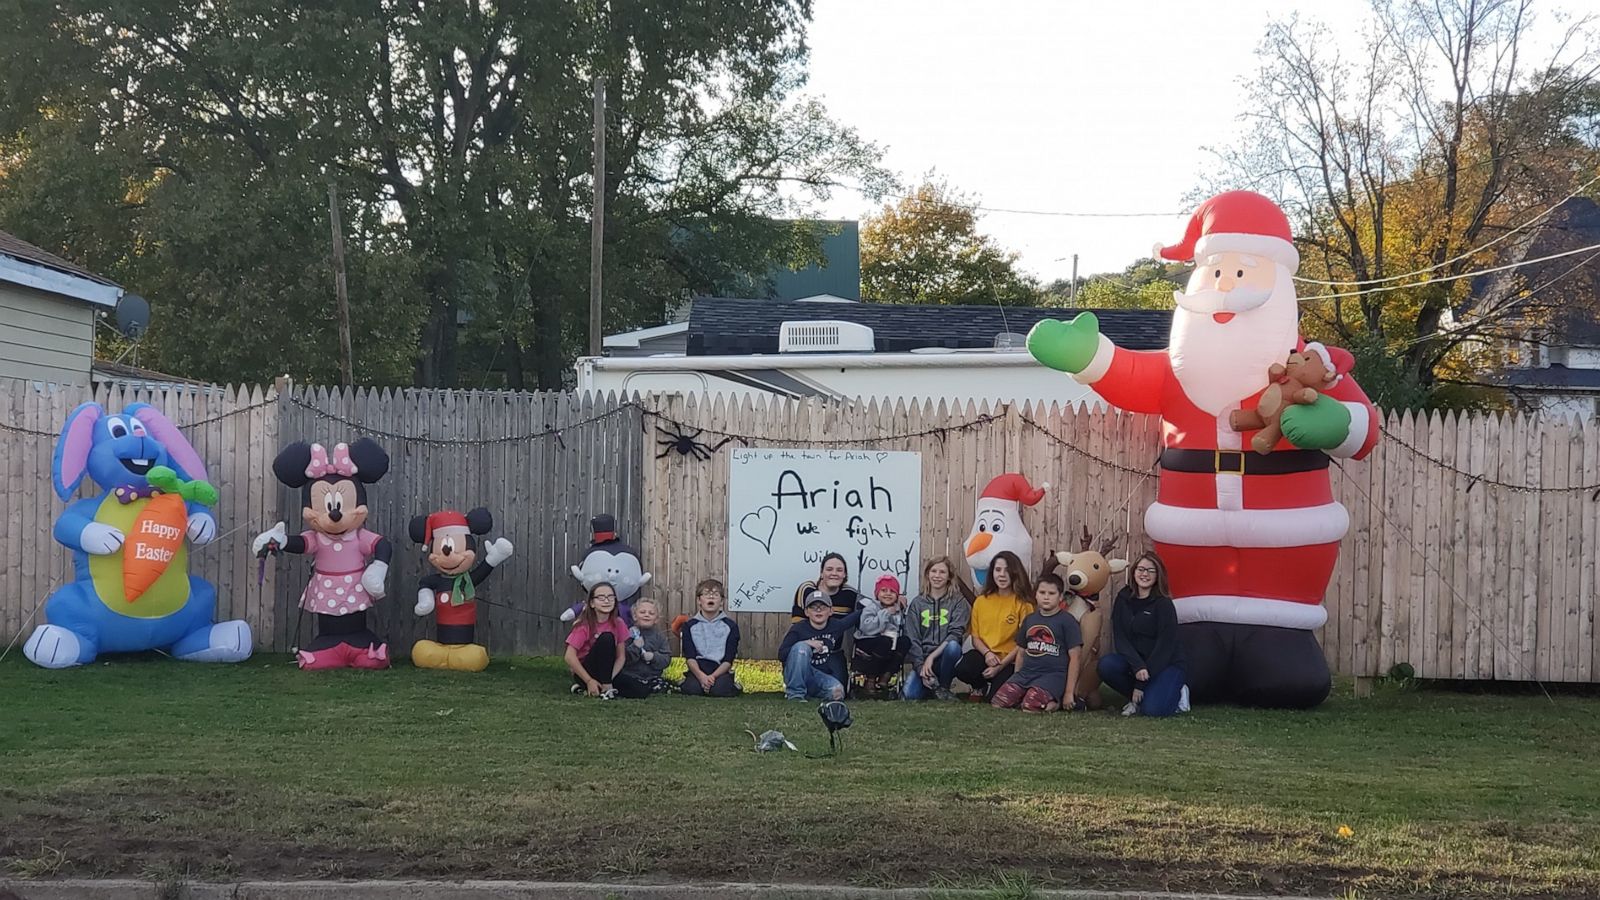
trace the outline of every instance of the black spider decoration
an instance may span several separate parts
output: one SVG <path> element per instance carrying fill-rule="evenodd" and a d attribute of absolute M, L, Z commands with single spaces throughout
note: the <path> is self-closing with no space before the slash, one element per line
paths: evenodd
<path fill-rule="evenodd" d="M 661 458 L 675 451 L 686 456 L 692 455 L 703 461 L 708 461 L 717 450 L 734 439 L 731 435 L 712 445 L 700 442 L 698 438 L 703 433 L 703 429 L 696 429 L 691 433 L 685 433 L 676 423 L 671 431 L 658 426 L 656 430 L 666 438 L 657 441 L 658 445 L 664 448 L 655 458 Z"/>

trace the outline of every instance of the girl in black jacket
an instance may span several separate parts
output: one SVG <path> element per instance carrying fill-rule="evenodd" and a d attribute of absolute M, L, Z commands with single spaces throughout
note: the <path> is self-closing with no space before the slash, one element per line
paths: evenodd
<path fill-rule="evenodd" d="M 1131 581 L 1117 596 L 1111 613 L 1115 652 L 1101 658 L 1098 671 L 1104 683 L 1131 699 L 1122 712 L 1124 716 L 1141 715 L 1163 718 L 1188 709 L 1187 688 L 1175 608 L 1170 596 L 1164 567 L 1156 553 L 1146 552 L 1133 563 Z"/>

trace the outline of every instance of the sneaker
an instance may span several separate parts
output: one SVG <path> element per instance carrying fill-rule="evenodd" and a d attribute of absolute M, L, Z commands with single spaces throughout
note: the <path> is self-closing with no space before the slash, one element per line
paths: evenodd
<path fill-rule="evenodd" d="M 665 679 L 657 677 L 651 680 L 649 684 L 649 689 L 651 693 L 665 693 L 671 690 L 671 686 Z"/>
<path fill-rule="evenodd" d="M 1137 715 L 1139 712 L 1138 704 L 1131 701 L 1125 705 L 1121 711 L 1121 715 L 1124 717 L 1131 717 Z"/>
<path fill-rule="evenodd" d="M 575 683 L 570 686 L 570 692 L 574 695 L 578 695 L 586 693 L 586 688 L 582 685 Z"/>
<path fill-rule="evenodd" d="M 953 701 L 957 699 L 956 695 L 947 689 L 941 688 L 936 690 L 934 695 L 937 700 L 944 701 Z"/>
<path fill-rule="evenodd" d="M 1189 687 L 1185 684 L 1181 689 L 1177 710 L 1180 713 L 1185 713 L 1191 711 Z"/>
<path fill-rule="evenodd" d="M 619 696 L 617 691 L 615 688 L 611 688 L 604 691 L 599 695 L 599 699 L 604 700 L 611 700 L 615 699 Z"/>
<path fill-rule="evenodd" d="M 974 703 L 984 703 L 989 701 L 984 692 L 975 690 L 970 692 L 966 696 L 966 701 Z"/>

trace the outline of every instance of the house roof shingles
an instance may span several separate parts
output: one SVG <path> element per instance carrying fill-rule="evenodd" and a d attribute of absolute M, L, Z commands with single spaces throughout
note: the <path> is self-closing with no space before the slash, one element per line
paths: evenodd
<path fill-rule="evenodd" d="M 3 231 L 0 231 L 0 254 L 25 262 L 50 268 L 99 283 L 116 287 L 115 283 L 93 273 L 67 260 Z"/>
<path fill-rule="evenodd" d="M 993 347 L 996 336 L 1004 332 L 1024 334 L 1036 323 L 1045 318 L 1069 319 L 1080 310 L 1068 308 L 1001 307 L 990 305 L 904 305 L 857 302 L 840 303 L 695 297 L 689 317 L 687 352 L 688 356 L 778 354 L 780 325 L 786 321 L 844 320 L 872 328 L 876 352 L 906 352 L 922 348 L 969 349 Z M 1095 310 L 1103 334 L 1127 349 L 1159 349 L 1167 346 L 1171 319 L 1169 310 Z"/>

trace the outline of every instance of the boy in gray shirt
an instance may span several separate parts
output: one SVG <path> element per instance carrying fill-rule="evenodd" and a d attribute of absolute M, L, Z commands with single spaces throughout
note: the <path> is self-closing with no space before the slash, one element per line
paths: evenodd
<path fill-rule="evenodd" d="M 640 598 L 633 606 L 633 627 L 625 649 L 626 661 L 622 670 L 616 677 L 614 686 L 621 697 L 638 699 L 666 691 L 671 687 L 662 676 L 671 660 L 671 648 L 664 630 L 660 628 L 660 609 L 654 600 Z"/>

